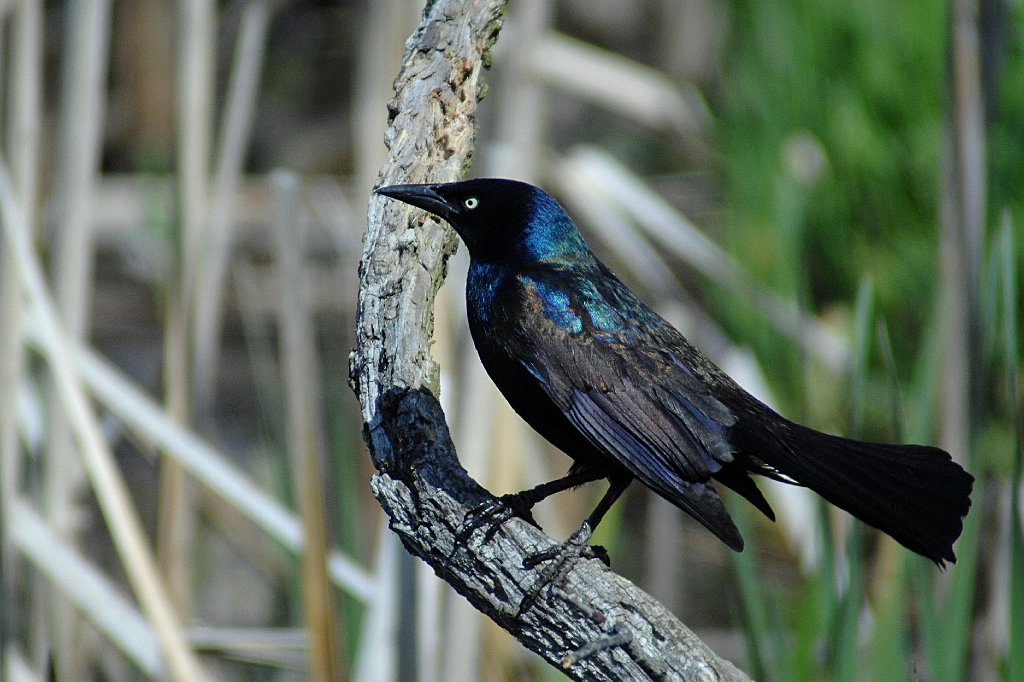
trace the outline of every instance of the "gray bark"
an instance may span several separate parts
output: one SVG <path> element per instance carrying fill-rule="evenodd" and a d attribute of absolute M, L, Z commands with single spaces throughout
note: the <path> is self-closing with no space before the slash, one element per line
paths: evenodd
<path fill-rule="evenodd" d="M 524 557 L 555 544 L 543 531 L 518 518 L 504 522 L 491 535 L 481 528 L 463 539 L 459 534 L 468 513 L 495 498 L 474 481 L 459 464 L 436 393 L 438 372 L 428 350 L 433 332 L 433 301 L 457 242 L 453 232 L 429 216 L 376 196 L 369 203 L 368 226 L 361 263 L 356 348 L 350 359 L 351 382 L 361 403 L 365 438 L 377 470 L 371 488 L 408 551 L 428 563 L 441 578 L 529 648 L 576 680 L 746 680 L 744 673 L 717 656 L 661 604 L 595 559 L 580 559 L 552 583 L 539 587 L 540 570 L 523 568 Z M 379 177 L 379 184 L 458 180 L 469 166 L 474 140 L 473 112 L 485 89 L 481 74 L 498 33 L 505 2 L 501 0 L 452 0 L 428 2 L 420 25 L 407 42 L 407 51 L 389 108 L 391 118 L 386 140 L 390 152 Z M 537 598 L 521 610 L 523 598 L 537 591 Z"/>

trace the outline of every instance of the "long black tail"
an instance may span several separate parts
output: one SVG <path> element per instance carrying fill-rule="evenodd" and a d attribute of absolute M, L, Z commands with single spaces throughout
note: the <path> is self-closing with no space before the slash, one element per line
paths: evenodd
<path fill-rule="evenodd" d="M 777 433 L 781 447 L 759 452 L 756 444 L 746 451 L 775 471 L 814 491 L 830 502 L 889 535 L 906 547 L 934 561 L 942 568 L 945 560 L 956 562 L 952 545 L 962 532 L 963 520 L 969 509 L 974 478 L 941 449 L 929 446 L 870 443 L 825 434 L 786 420 Z"/>

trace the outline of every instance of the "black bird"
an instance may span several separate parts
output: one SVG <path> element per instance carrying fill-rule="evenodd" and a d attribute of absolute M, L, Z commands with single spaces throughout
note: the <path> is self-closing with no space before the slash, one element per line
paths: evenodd
<path fill-rule="evenodd" d="M 593 255 L 565 210 L 548 193 L 528 184 L 506 179 L 478 179 L 455 183 L 387 186 L 375 190 L 447 220 L 467 245 L 471 259 L 466 292 L 470 332 L 485 369 L 511 405 L 535 430 L 575 460 L 568 476 L 507 498 L 523 511 L 548 495 L 588 481 L 608 478 L 610 488 L 579 533 L 584 543 L 609 508 L 634 478 L 694 517 L 735 551 L 744 544 L 712 481 L 731 487 L 774 521 L 773 511 L 751 477 L 751 473 L 806 487 L 937 564 L 956 560 L 952 546 L 962 531 L 962 520 L 969 510 L 973 479 L 943 450 L 928 446 L 869 443 L 826 434 L 787 420 L 745 391 L 646 305 Z"/>

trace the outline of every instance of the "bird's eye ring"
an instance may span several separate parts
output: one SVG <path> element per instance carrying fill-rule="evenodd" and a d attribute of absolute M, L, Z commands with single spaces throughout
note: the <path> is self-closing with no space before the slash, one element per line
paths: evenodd
<path fill-rule="evenodd" d="M 476 208 L 479 204 L 479 200 L 475 197 L 469 197 L 463 200 L 463 204 L 467 209 L 472 210 Z"/>

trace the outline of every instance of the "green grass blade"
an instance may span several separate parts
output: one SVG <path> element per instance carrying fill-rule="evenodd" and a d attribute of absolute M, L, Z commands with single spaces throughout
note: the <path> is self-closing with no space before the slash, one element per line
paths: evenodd
<path fill-rule="evenodd" d="M 863 528 L 857 523 L 851 530 L 845 549 L 848 571 L 845 590 L 839 595 L 833 620 L 835 626 L 832 632 L 832 655 L 830 679 L 841 682 L 858 680 L 858 673 L 862 665 L 862 658 L 859 646 L 859 619 L 864 596 L 864 590 L 861 551 Z"/>
<path fill-rule="evenodd" d="M 829 596 L 834 589 L 830 574 L 820 570 L 805 578 L 805 582 L 796 599 L 797 609 L 794 620 L 794 643 L 792 655 L 793 668 L 803 671 L 813 671 L 820 667 L 820 648 L 821 634 L 828 620 L 827 612 Z"/>
<path fill-rule="evenodd" d="M 843 553 L 846 577 L 845 590 L 835 588 L 834 609 L 832 617 L 830 678 L 839 682 L 856 680 L 861 666 L 858 636 L 858 623 L 864 596 L 861 553 L 863 529 L 859 523 L 854 523 L 849 533 Z M 849 433 L 851 437 L 861 436 L 868 379 L 873 312 L 873 290 L 870 278 L 865 276 L 861 279 L 855 303 L 852 347 L 851 400 Z"/>
<path fill-rule="evenodd" d="M 915 568 L 916 583 L 920 596 L 923 617 L 921 623 L 923 642 L 930 672 L 929 679 L 939 682 L 958 682 L 965 679 L 967 660 L 970 652 L 971 628 L 980 541 L 982 514 L 974 513 L 966 517 L 962 536 L 957 546 L 958 562 L 951 570 L 951 581 L 944 604 L 937 604 L 939 599 L 934 570 L 926 561 L 920 560 Z"/>
<path fill-rule="evenodd" d="M 880 549 L 874 568 L 875 576 L 870 591 L 876 597 L 873 604 L 875 623 L 870 642 L 866 679 L 882 682 L 907 680 L 912 668 L 911 653 L 906 630 L 910 555 L 894 543 L 886 541 Z M 882 318 L 876 323 L 876 336 L 890 393 L 889 402 L 892 415 L 892 436 L 894 440 L 904 440 L 908 429 L 889 327 Z M 926 368 L 935 351 L 926 346 L 920 355 L 920 365 Z"/>
<path fill-rule="evenodd" d="M 1011 422 L 1014 426 L 1015 453 L 1011 479 L 1010 530 L 1009 640 L 1010 644 L 1007 662 L 1007 680 L 1024 680 L 1024 651 L 1013 643 L 1024 642 L 1024 538 L 1022 534 L 1019 490 L 1024 483 L 1024 445 L 1021 430 L 1022 417 L 1017 390 L 1018 362 L 1017 353 L 1018 336 L 1017 311 L 1020 300 L 1019 283 L 1016 271 L 1016 253 L 1009 211 L 1003 211 L 1000 239 L 1002 257 L 1001 270 L 1003 331 L 1009 406 Z"/>
<path fill-rule="evenodd" d="M 873 302 L 873 290 L 870 278 L 864 275 L 861 280 L 855 303 L 853 332 L 852 353 L 850 431 L 850 437 L 862 436 L 864 406 L 866 401 L 867 379 L 870 354 L 871 331 L 873 326 L 874 309 Z"/>
<path fill-rule="evenodd" d="M 908 554 L 899 547 L 892 553 L 891 560 L 886 565 L 886 575 L 876 578 L 875 585 L 875 623 L 866 658 L 866 665 L 863 678 L 880 682 L 908 680 L 911 672 L 911 655 L 906 634 L 908 589 Z"/>
<path fill-rule="evenodd" d="M 769 611 L 773 608 L 769 595 L 762 587 L 754 553 L 748 548 L 746 552 L 732 553 L 731 556 L 739 589 L 747 650 L 747 663 L 746 670 L 754 680 L 775 680 L 788 679 L 781 676 L 777 666 L 779 662 L 777 657 L 769 656 L 765 650 L 772 635 L 771 631 Z M 733 504 L 731 511 L 735 522 L 742 535 L 750 538 L 752 529 L 747 514 L 741 505 Z M 781 636 L 776 628 L 776 636 Z"/>
<path fill-rule="evenodd" d="M 981 525 L 983 516 L 977 504 L 964 520 L 963 532 L 956 548 L 959 562 L 948 569 L 950 573 L 949 584 L 940 591 L 935 572 L 927 562 L 919 560 L 913 568 L 914 584 L 920 601 L 922 614 L 921 625 L 923 647 L 928 666 L 929 680 L 954 682 L 964 679 L 970 651 L 972 617 L 979 556 Z M 927 428 L 923 421 L 916 421 L 909 426 L 912 441 L 927 435 Z M 917 416 L 933 414 L 933 410 L 923 405 L 913 405 Z M 973 459 L 976 436 L 971 436 L 970 441 L 971 452 L 966 453 L 969 462 Z M 931 402 L 930 392 L 916 394 L 922 400 Z M 928 364 L 940 360 L 940 356 L 926 358 Z"/>

